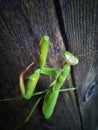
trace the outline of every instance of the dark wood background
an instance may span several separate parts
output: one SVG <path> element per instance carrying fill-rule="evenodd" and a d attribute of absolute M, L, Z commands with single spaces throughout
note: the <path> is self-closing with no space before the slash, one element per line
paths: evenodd
<path fill-rule="evenodd" d="M 6 0 L 0 0 L 0 99 L 7 98 L 15 97 L 20 94 L 19 85 L 19 75 L 32 61 L 35 63 L 32 68 L 31 72 L 37 68 L 39 64 L 39 42 L 40 38 L 44 35 L 48 35 L 50 38 L 50 46 L 47 61 L 47 67 L 62 67 L 63 59 L 63 51 L 67 50 L 78 56 L 80 61 L 79 64 L 73 67 L 71 72 L 70 79 L 65 82 L 64 88 L 73 86 L 77 88 L 76 91 L 70 92 L 66 92 L 60 93 L 59 97 L 53 116 L 49 120 L 45 120 L 42 114 L 42 101 L 39 105 L 37 109 L 32 116 L 28 123 L 21 127 L 20 130 L 98 130 L 98 0 L 19 0 L 12 0 L 14 1 Z M 23 100 L 16 100 L 4 102 L 0 102 L 0 129 L 5 130 L 12 130 L 24 119 L 31 109 L 34 102 L 36 98 L 27 101 Z M 37 87 L 39 90 L 47 87 L 53 78 L 49 77 L 44 77 L 42 76 Z"/>

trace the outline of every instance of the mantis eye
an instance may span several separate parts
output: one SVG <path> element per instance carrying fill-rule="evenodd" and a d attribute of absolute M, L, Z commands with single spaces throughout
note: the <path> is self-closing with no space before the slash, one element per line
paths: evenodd
<path fill-rule="evenodd" d="M 65 51 L 64 54 L 65 58 L 65 62 L 71 65 L 75 65 L 79 63 L 79 59 L 71 53 L 67 51 Z"/>

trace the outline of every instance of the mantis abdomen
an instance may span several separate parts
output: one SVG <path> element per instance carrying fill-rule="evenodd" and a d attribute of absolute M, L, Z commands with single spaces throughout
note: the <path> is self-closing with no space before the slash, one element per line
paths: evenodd
<path fill-rule="evenodd" d="M 68 76 L 70 72 L 70 65 L 69 64 L 65 64 L 63 68 L 62 70 L 61 68 L 61 70 L 57 76 L 56 79 L 56 81 L 50 91 L 48 92 L 47 93 L 45 96 L 43 104 L 43 109 L 42 110 L 44 115 L 46 119 L 49 119 L 51 116 L 54 110 L 58 97 L 60 90 L 61 87 Z"/>

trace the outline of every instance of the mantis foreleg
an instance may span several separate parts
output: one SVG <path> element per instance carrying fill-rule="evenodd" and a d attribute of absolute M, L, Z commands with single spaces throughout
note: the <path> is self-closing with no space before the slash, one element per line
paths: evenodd
<path fill-rule="evenodd" d="M 39 79 L 40 73 L 40 69 L 34 70 L 36 71 L 32 74 L 31 74 L 27 83 L 27 87 L 25 89 L 24 80 L 24 75 L 28 69 L 32 66 L 32 62 L 20 75 L 20 88 L 22 95 L 25 99 L 30 99 L 31 98 L 36 86 Z"/>

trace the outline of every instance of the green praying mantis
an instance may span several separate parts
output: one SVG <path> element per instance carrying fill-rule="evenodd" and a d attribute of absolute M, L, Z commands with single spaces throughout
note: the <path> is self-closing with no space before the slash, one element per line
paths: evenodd
<path fill-rule="evenodd" d="M 65 60 L 65 62 L 62 68 L 61 69 L 55 68 L 49 68 L 45 67 L 46 63 L 47 56 L 49 48 L 49 37 L 47 36 L 43 36 L 40 41 L 39 45 L 40 49 L 40 53 L 39 57 L 40 61 L 39 60 L 40 67 L 34 71 L 34 73 L 30 75 L 28 80 L 27 83 L 26 88 L 25 86 L 24 79 L 24 75 L 28 70 L 34 63 L 31 63 L 25 70 L 21 72 L 20 76 L 19 80 L 20 79 L 19 83 L 20 85 L 20 90 L 23 98 L 29 100 L 32 96 L 37 95 L 43 94 L 43 92 L 45 96 L 44 97 L 42 109 L 42 112 L 45 118 L 45 119 L 49 119 L 52 115 L 54 111 L 57 101 L 59 94 L 62 91 L 66 91 L 75 90 L 75 88 L 71 88 L 61 89 L 61 88 L 65 81 L 68 77 L 70 73 L 71 67 L 71 65 L 75 65 L 78 64 L 79 61 L 78 58 L 71 53 L 67 51 L 64 52 Z M 35 90 L 41 74 L 42 74 L 46 75 L 51 76 L 51 75 L 55 77 L 55 80 L 49 85 L 48 89 L 38 92 L 35 93 Z M 36 108 L 38 104 L 42 98 L 41 95 L 36 102 L 28 116 L 27 116 L 25 121 L 20 125 L 16 128 L 18 128 L 26 122 L 27 122 Z"/>
<path fill-rule="evenodd" d="M 69 75 L 71 67 L 71 65 L 75 65 L 78 64 L 79 61 L 77 57 L 74 56 L 69 52 L 68 51 L 64 52 L 65 58 L 65 63 L 62 69 L 52 68 L 47 68 L 45 67 L 47 55 L 49 47 L 49 37 L 47 36 L 43 36 L 41 39 L 39 44 L 40 48 L 40 68 L 39 68 L 32 74 L 31 74 L 27 83 L 27 85 L 25 88 L 23 77 L 24 73 L 31 67 L 33 63 L 30 64 L 20 75 L 20 88 L 23 98 L 28 99 L 29 99 L 33 96 L 34 92 L 35 89 L 39 79 L 41 73 L 42 74 L 51 75 L 55 76 L 55 80 L 49 85 L 50 90 L 47 91 L 44 98 L 42 110 L 43 114 L 45 118 L 45 119 L 49 119 L 52 115 L 57 101 L 60 90 L 60 89 Z M 74 88 L 71 88 L 67 89 L 63 90 L 63 91 L 74 90 L 76 89 Z M 40 101 L 39 99 L 38 101 Z"/>

